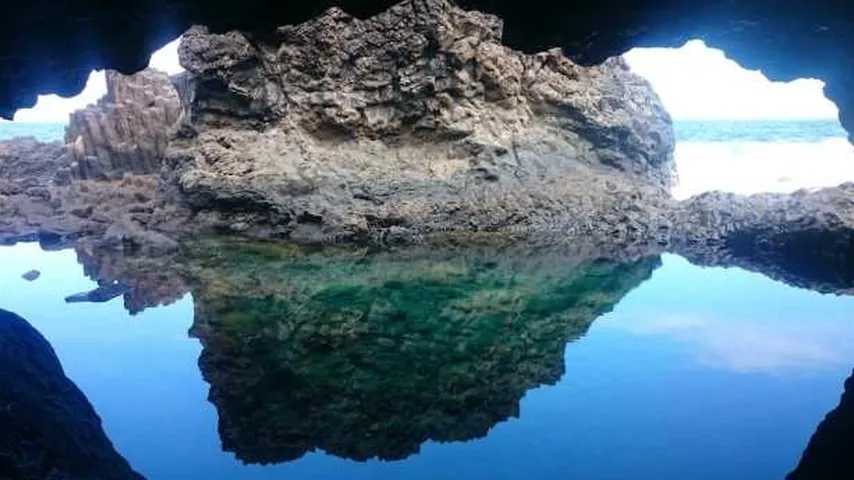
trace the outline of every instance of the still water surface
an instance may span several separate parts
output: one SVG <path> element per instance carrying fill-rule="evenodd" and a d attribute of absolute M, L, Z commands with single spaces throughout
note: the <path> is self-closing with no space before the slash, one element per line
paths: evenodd
<path fill-rule="evenodd" d="M 95 288 L 72 250 L 45 252 L 32 243 L 0 248 L 0 307 L 25 317 L 52 345 L 68 377 L 81 389 L 101 417 L 108 437 L 136 471 L 151 479 L 456 479 L 578 478 L 583 479 L 781 479 L 796 466 L 819 421 L 838 404 L 844 382 L 854 366 L 854 298 L 797 289 L 741 269 L 701 268 L 673 255 L 624 262 L 575 260 L 557 255 L 531 253 L 523 257 L 462 252 L 425 258 L 409 254 L 333 255 L 259 249 L 204 249 L 204 258 L 187 264 L 187 292 L 168 287 L 169 270 L 151 290 L 181 298 L 170 305 L 142 309 L 131 294 L 103 303 L 65 303 L 66 296 Z M 21 274 L 35 268 L 43 274 L 35 283 L 22 280 Z"/>

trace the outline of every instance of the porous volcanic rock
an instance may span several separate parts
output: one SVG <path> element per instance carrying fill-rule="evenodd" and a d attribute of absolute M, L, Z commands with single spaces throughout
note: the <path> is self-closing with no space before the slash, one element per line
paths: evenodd
<path fill-rule="evenodd" d="M 21 137 L 8 140 L 0 141 L 0 195 L 9 195 L 35 189 L 44 188 L 52 184 L 57 173 L 66 161 L 63 157 L 64 147 L 61 142 L 42 142 L 32 137 Z"/>
<path fill-rule="evenodd" d="M 111 70 L 106 72 L 107 94 L 95 104 L 72 113 L 65 133 L 71 158 L 70 167 L 72 177 L 80 179 L 105 180 L 119 180 L 126 174 L 146 174 L 159 173 L 162 159 L 181 112 L 181 107 L 177 92 L 168 75 L 153 69 L 147 69 L 129 76 Z"/>
<path fill-rule="evenodd" d="M 169 163 L 178 190 L 203 221 L 228 231 L 309 241 L 365 239 L 374 236 L 412 238 L 423 234 L 456 232 L 568 230 L 599 222 L 604 210 L 624 198 L 665 198 L 673 173 L 671 120 L 648 83 L 631 72 L 620 58 L 596 67 L 579 67 L 556 50 L 529 56 L 501 45 L 502 21 L 494 16 L 462 10 L 445 0 L 408 0 L 364 21 L 333 8 L 314 20 L 261 35 L 237 32 L 214 34 L 199 26 L 184 34 L 180 49 L 181 62 L 190 73 L 189 132 L 170 146 Z M 650 213 L 639 228 L 649 230 L 655 215 Z"/>
<path fill-rule="evenodd" d="M 166 74 L 153 70 L 146 70 L 131 77 L 107 71 L 108 92 L 97 104 L 73 113 L 66 131 L 69 144 L 39 142 L 32 138 L 21 138 L 0 142 L 0 243 L 38 239 L 51 242 L 61 242 L 82 237 L 96 238 L 101 243 L 145 245 L 160 248 L 173 248 L 174 242 L 156 231 L 158 226 L 176 233 L 172 225 L 186 223 L 187 212 L 161 201 L 159 172 L 164 152 L 181 116 L 182 111 L 177 91 Z"/>
<path fill-rule="evenodd" d="M 854 183 L 847 183 L 840 186 L 813 190 L 802 190 L 789 194 L 768 193 L 746 196 L 717 192 L 705 193 L 682 202 L 675 209 L 673 245 L 669 247 L 699 263 L 715 265 L 735 265 L 761 272 L 771 277 L 795 285 L 826 292 L 854 294 Z"/>

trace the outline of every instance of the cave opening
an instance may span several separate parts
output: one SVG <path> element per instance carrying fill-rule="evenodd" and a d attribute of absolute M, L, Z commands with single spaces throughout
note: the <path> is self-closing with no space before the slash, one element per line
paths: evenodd
<path fill-rule="evenodd" d="M 65 134 L 65 129 L 73 112 L 84 109 L 88 106 L 96 104 L 107 92 L 106 70 L 95 70 L 90 73 L 84 89 L 77 95 L 70 97 L 64 97 L 54 94 L 40 95 L 34 107 L 17 110 L 12 121 L 0 119 L 0 141 L 21 137 L 31 136 L 42 142 L 63 141 Z M 178 60 L 179 37 L 152 54 L 148 66 L 172 76 L 184 71 Z"/>
<path fill-rule="evenodd" d="M 680 48 L 635 48 L 623 56 L 634 71 L 650 82 L 672 117 L 677 140 L 675 154 L 678 182 L 673 188 L 673 195 L 680 199 L 715 190 L 743 194 L 771 192 L 789 193 L 796 190 L 835 186 L 854 180 L 854 149 L 839 121 L 837 106 L 826 97 L 821 80 L 804 78 L 788 82 L 771 82 L 762 72 L 744 69 L 720 50 L 708 47 L 702 40 L 691 40 Z"/>

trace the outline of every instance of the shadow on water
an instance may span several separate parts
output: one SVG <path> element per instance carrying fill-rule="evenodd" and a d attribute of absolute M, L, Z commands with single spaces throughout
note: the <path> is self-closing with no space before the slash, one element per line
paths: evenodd
<path fill-rule="evenodd" d="M 292 461 L 318 449 L 349 460 L 400 460 L 417 453 L 425 442 L 467 441 L 485 436 L 497 423 L 519 415 L 519 402 L 529 389 L 557 382 L 564 375 L 564 345 L 584 335 L 596 318 L 610 311 L 626 294 L 649 278 L 662 261 L 657 254 L 614 255 L 580 247 L 571 251 L 495 249 L 437 250 L 414 248 L 392 251 L 309 249 L 278 245 L 201 241 L 172 254 L 158 257 L 76 248 L 86 274 L 100 283 L 100 292 L 117 285 L 130 313 L 172 302 L 192 292 L 196 315 L 190 333 L 204 346 L 198 366 L 210 387 L 209 399 L 219 412 L 219 433 L 223 448 L 247 463 L 267 464 Z M 26 412 L 1 420 L 14 427 L 0 432 L 0 476 L 17 468 L 109 468 L 123 475 L 103 478 L 137 478 L 107 439 L 90 404 L 66 377 L 49 344 L 22 319 L 3 313 L 0 324 L 0 400 Z M 851 467 L 851 379 L 841 405 L 820 426 L 791 479 L 824 478 L 819 473 Z M 45 399 L 53 399 L 64 408 L 51 410 Z M 86 294 L 73 297 L 73 301 L 87 301 Z M 89 442 L 79 442 L 74 435 L 85 435 Z"/>

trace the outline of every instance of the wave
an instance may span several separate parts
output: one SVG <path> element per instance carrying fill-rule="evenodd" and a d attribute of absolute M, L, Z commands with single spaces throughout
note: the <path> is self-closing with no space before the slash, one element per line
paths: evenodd
<path fill-rule="evenodd" d="M 827 187 L 854 181 L 854 146 L 844 138 L 827 138 L 812 142 L 781 142 L 773 143 L 762 141 L 698 142 L 679 142 L 675 154 L 679 183 L 673 190 L 674 197 L 682 199 L 707 191 L 717 190 L 742 194 L 751 194 L 763 192 L 792 192 L 799 189 Z"/>

